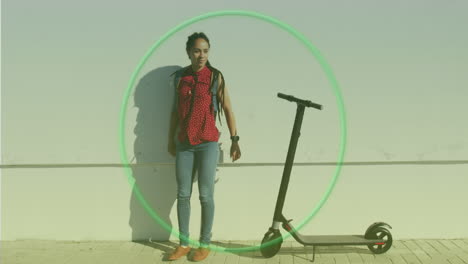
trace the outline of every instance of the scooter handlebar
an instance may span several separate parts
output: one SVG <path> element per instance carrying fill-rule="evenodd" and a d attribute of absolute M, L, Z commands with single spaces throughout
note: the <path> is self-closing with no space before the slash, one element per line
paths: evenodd
<path fill-rule="evenodd" d="M 281 98 L 285 99 L 289 101 L 298 103 L 303 105 L 307 107 L 311 107 L 315 108 L 319 110 L 322 110 L 322 105 L 314 103 L 309 100 L 305 100 L 297 98 L 291 95 L 287 95 L 282 93 L 278 93 L 277 96 Z"/>

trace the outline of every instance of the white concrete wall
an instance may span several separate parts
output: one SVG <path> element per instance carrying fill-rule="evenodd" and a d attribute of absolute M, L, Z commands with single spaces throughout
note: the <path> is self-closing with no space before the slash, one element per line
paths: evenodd
<path fill-rule="evenodd" d="M 361 234 L 374 220 L 392 224 L 394 239 L 468 237 L 466 206 L 468 175 L 468 124 L 466 117 L 466 102 L 468 98 L 468 37 L 462 33 L 468 20 L 463 11 L 468 7 L 465 2 L 422 1 L 416 2 L 354 1 L 352 6 L 344 0 L 317 4 L 306 2 L 275 4 L 269 2 L 221 3 L 215 1 L 186 9 L 170 3 L 141 6 L 117 4 L 111 9 L 106 4 L 46 2 L 28 4 L 4 0 L 2 11 L 1 198 L 1 240 L 28 239 L 166 239 L 170 236 L 143 208 L 121 165 L 119 146 L 119 118 L 124 94 L 133 71 L 154 42 L 173 26 L 198 14 L 221 9 L 250 9 L 281 19 L 302 33 L 321 51 L 337 78 L 345 104 L 347 127 L 345 164 L 336 185 L 324 206 L 302 230 L 309 234 Z M 271 222 L 283 167 L 274 165 L 285 161 L 296 106 L 276 97 L 277 92 L 295 95 L 325 105 L 322 111 L 306 109 L 295 162 L 315 163 L 307 166 L 294 166 L 284 214 L 298 224 L 310 214 L 331 182 L 340 148 L 340 122 L 337 101 L 330 84 L 316 59 L 291 35 L 262 21 L 244 17 L 220 17 L 199 22 L 177 33 L 152 55 L 136 78 L 126 111 L 125 134 L 126 156 L 134 166 L 129 169 L 147 204 L 171 226 L 177 227 L 174 159 L 166 153 L 168 123 L 172 97 L 167 77 L 175 68 L 189 63 L 184 52 L 186 37 L 194 31 L 205 31 L 210 38 L 212 46 L 210 62 L 225 73 L 241 138 L 242 158 L 230 167 L 228 129 L 223 119 L 221 143 L 224 155 L 217 172 L 214 240 L 241 239 L 261 239 Z M 197 188 L 194 184 L 191 234 L 198 239 L 200 214 Z"/>

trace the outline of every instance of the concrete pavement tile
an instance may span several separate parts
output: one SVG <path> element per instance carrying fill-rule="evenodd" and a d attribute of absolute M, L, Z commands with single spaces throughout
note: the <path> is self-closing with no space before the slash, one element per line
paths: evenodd
<path fill-rule="evenodd" d="M 468 244 L 464 243 L 463 240 L 460 239 L 456 239 L 451 241 L 459 247 L 459 249 L 460 249 L 468 253 Z"/>
<path fill-rule="evenodd" d="M 322 263 L 327 264 L 335 264 L 336 262 L 332 254 L 317 254 L 316 252 L 315 260 L 314 262 L 322 264 Z M 311 257 L 310 259 L 312 259 Z"/>
<path fill-rule="evenodd" d="M 94 259 L 95 263 L 104 264 L 114 264 L 116 259 L 115 255 L 111 255 L 102 253 L 97 253 L 94 255 Z"/>
<path fill-rule="evenodd" d="M 131 261 L 138 255 L 136 254 L 129 253 L 124 252 L 120 252 L 114 251 L 116 252 L 108 251 L 102 251 L 100 252 L 95 252 L 95 258 L 99 261 L 95 263 L 104 264 L 108 264 L 106 263 L 112 264 L 120 262 L 123 263 L 131 263 Z M 125 260 L 126 262 L 122 261 Z"/>
<path fill-rule="evenodd" d="M 18 248 L 19 244 L 17 241 L 0 241 L 0 248 L 3 250 L 1 251 L 11 249 Z"/>
<path fill-rule="evenodd" d="M 393 264 L 405 264 L 407 263 L 403 257 L 399 254 L 391 254 L 390 258 Z"/>
<path fill-rule="evenodd" d="M 448 262 L 448 260 L 430 260 L 424 263 L 425 264 L 450 264 L 452 263 Z"/>
<path fill-rule="evenodd" d="M 280 262 L 280 257 L 277 255 L 274 256 L 274 257 L 266 259 L 268 261 L 265 263 L 270 264 L 279 264 Z"/>
<path fill-rule="evenodd" d="M 118 242 L 102 241 L 98 241 L 96 242 L 90 243 L 90 247 L 94 250 L 99 251 L 115 251 L 117 247 L 118 248 L 120 243 Z"/>
<path fill-rule="evenodd" d="M 130 254 L 124 254 L 120 255 L 117 255 L 115 259 L 112 261 L 114 261 L 113 264 L 128 264 L 133 263 L 133 262 L 136 257 L 136 255 Z"/>
<path fill-rule="evenodd" d="M 464 264 L 468 263 L 468 262 L 466 262 L 461 259 L 457 256 L 450 256 L 446 259 L 452 264 Z"/>
<path fill-rule="evenodd" d="M 125 241 L 121 243 L 118 248 L 119 251 L 131 251 L 132 249 L 135 245 L 135 243 L 130 241 Z"/>
<path fill-rule="evenodd" d="M 0 263 L 6 263 L 10 264 L 11 263 L 15 263 L 16 258 L 17 257 L 13 255 L 7 256 L 1 255 L 0 258 Z"/>
<path fill-rule="evenodd" d="M 132 249 L 137 252 L 140 252 L 147 247 L 147 245 L 143 243 L 138 242 L 134 242 L 134 247 Z"/>
<path fill-rule="evenodd" d="M 392 248 L 387 252 L 383 254 L 410 254 L 412 253 L 408 248 L 404 249 L 400 248 L 398 249 L 394 249 Z"/>
<path fill-rule="evenodd" d="M 426 240 L 427 242 L 428 243 L 434 247 L 439 253 L 448 251 L 449 249 L 439 241 L 435 239 L 429 239 L 431 240 Z"/>
<path fill-rule="evenodd" d="M 63 264 L 88 264 L 97 263 L 96 260 L 96 254 L 95 256 L 94 252 L 88 252 L 84 251 L 82 252 L 78 252 L 75 254 L 66 262 Z"/>
<path fill-rule="evenodd" d="M 392 264 L 391 257 L 387 254 L 376 254 L 375 257 L 375 263 L 378 264 Z"/>
<path fill-rule="evenodd" d="M 468 239 L 458 239 L 460 240 L 466 244 L 468 247 Z"/>
<path fill-rule="evenodd" d="M 401 255 L 405 260 L 408 264 L 422 264 L 422 263 L 416 256 L 411 253 L 406 253 L 408 254 L 401 254 Z"/>
<path fill-rule="evenodd" d="M 431 259 L 423 263 L 426 264 L 424 263 L 441 264 L 449 264 L 450 262 L 448 260 L 447 256 L 443 255 L 433 255 Z"/>
<path fill-rule="evenodd" d="M 448 239 L 439 239 L 441 240 L 437 240 L 442 244 L 449 250 L 459 249 L 458 248 L 458 246 L 450 240 Z"/>
<path fill-rule="evenodd" d="M 240 258 L 240 256 L 236 253 L 226 253 L 226 255 L 225 264 L 237 264 Z"/>
<path fill-rule="evenodd" d="M 221 264 L 225 263 L 227 256 L 224 252 L 216 252 L 216 254 L 208 257 L 208 260 L 207 258 L 206 263 L 215 264 Z"/>
<path fill-rule="evenodd" d="M 292 241 L 283 241 L 280 251 L 278 252 L 279 258 L 279 262 L 281 263 L 288 264 L 292 264 L 294 260 L 292 254 L 289 252 L 293 252 L 294 249 L 292 247 Z"/>
<path fill-rule="evenodd" d="M 296 251 L 292 254 L 293 258 L 293 263 L 296 264 L 310 264 L 311 259 L 312 261 L 312 255 L 313 257 L 312 251 L 306 251 L 302 248 L 298 247 L 300 248 L 296 248 Z"/>
<path fill-rule="evenodd" d="M 58 251 L 75 252 L 85 251 L 92 250 L 93 243 L 91 242 L 70 241 L 57 241 L 57 242 L 54 249 Z"/>
<path fill-rule="evenodd" d="M 431 258 L 427 253 L 422 250 L 415 250 L 411 253 L 414 255 L 423 263 L 425 263 L 425 261 L 427 261 L 431 259 Z"/>
<path fill-rule="evenodd" d="M 133 257 L 127 256 L 129 257 L 124 257 L 117 259 L 112 263 L 115 264 L 130 264 L 135 262 L 133 262 L 135 258 L 136 257 Z M 162 262 L 151 262 L 152 264 L 157 263 L 164 263 Z"/>
<path fill-rule="evenodd" d="M 414 254 L 423 262 L 424 262 L 424 260 L 430 259 L 429 255 L 418 245 L 418 241 L 416 240 L 408 240 L 403 243 L 411 250 L 411 252 Z"/>
<path fill-rule="evenodd" d="M 21 255 L 14 255 L 16 256 L 12 256 L 5 258 L 1 257 L 2 261 L 1 263 L 6 263 L 8 264 L 13 263 L 30 264 L 39 263 L 36 261 L 40 261 L 42 262 L 45 258 L 45 256 L 26 255 L 27 256 Z"/>
<path fill-rule="evenodd" d="M 153 254 L 159 256 L 165 255 L 164 254 L 165 252 L 159 249 L 155 248 L 151 245 L 146 245 L 140 252 L 140 254 Z"/>
<path fill-rule="evenodd" d="M 293 256 L 288 254 L 287 255 L 285 254 L 281 254 L 283 255 L 279 255 L 279 262 L 283 264 L 293 264 L 294 262 Z"/>
<path fill-rule="evenodd" d="M 363 263 L 363 261 L 359 254 L 355 252 L 351 252 L 346 254 L 348 259 L 349 259 L 349 262 L 353 264 L 356 263 Z"/>
<path fill-rule="evenodd" d="M 420 240 L 419 239 L 418 244 L 425 253 L 430 257 L 435 254 L 438 254 L 438 251 L 430 244 L 425 240 Z"/>
<path fill-rule="evenodd" d="M 436 239 L 434 240 L 441 244 L 448 250 L 452 250 L 452 249 L 457 247 L 456 245 L 452 243 L 449 239 Z"/>
<path fill-rule="evenodd" d="M 34 246 L 38 244 L 37 240 L 26 240 L 20 239 L 22 240 L 3 241 L 0 244 L 2 248 L 18 248 L 16 249 L 23 248 L 34 248 Z"/>
<path fill-rule="evenodd" d="M 8 256 L 6 257 L 15 256 L 16 254 L 16 253 L 14 249 L 6 249 L 2 248 L 1 250 L 0 248 L 0 257 L 4 257 Z"/>
<path fill-rule="evenodd" d="M 35 262 L 35 264 L 61 264 L 66 263 L 77 253 L 75 252 L 64 253 L 62 252 L 51 251 L 51 253 L 47 254 L 43 260 L 39 262 Z"/>
<path fill-rule="evenodd" d="M 367 264 L 374 263 L 375 259 L 375 256 L 373 254 L 367 253 L 369 254 L 363 254 L 361 253 L 359 254 L 363 261 L 363 263 Z"/>
<path fill-rule="evenodd" d="M 405 249 L 407 248 L 405 244 L 404 246 L 404 240 L 394 240 L 392 243 L 392 249 Z"/>
<path fill-rule="evenodd" d="M 257 256 L 253 258 L 252 263 L 257 264 L 264 264 L 268 263 L 268 259 L 263 257 L 264 256 Z"/>
<path fill-rule="evenodd" d="M 135 264 L 150 263 L 154 263 L 161 262 L 161 258 L 150 253 L 142 253 L 137 255 L 136 255 L 129 264 Z"/>
<path fill-rule="evenodd" d="M 333 257 L 334 258 L 336 263 L 345 264 L 350 264 L 349 260 L 346 255 L 347 254 L 334 254 Z"/>
<path fill-rule="evenodd" d="M 458 253 L 457 256 L 458 257 L 464 261 L 464 262 L 468 263 L 468 253 Z"/>
<path fill-rule="evenodd" d="M 165 253 L 174 244 L 162 242 L 140 243 L 128 241 L 52 241 L 38 240 L 24 241 L 1 241 L 2 253 L 0 259 L 1 263 L 40 264 L 98 264 L 166 263 L 163 258 Z M 442 240 L 430 239 L 428 240 L 415 240 L 395 241 L 390 251 L 380 255 L 373 255 L 366 248 L 337 246 L 333 247 L 316 247 L 316 263 L 341 263 L 345 264 L 364 263 L 382 263 L 405 264 L 415 263 L 460 264 L 468 264 L 468 253 L 465 247 L 467 239 Z M 220 252 L 213 250 L 204 263 L 221 264 L 267 263 L 300 264 L 310 263 L 312 256 L 312 247 L 305 248 L 295 241 L 284 241 L 280 251 L 275 257 L 267 259 L 262 257 L 259 251 L 232 253 Z M 242 247 L 259 245 L 260 241 L 232 241 L 233 247 Z M 171 264 L 192 263 L 188 258 L 183 258 Z M 230 243 L 217 242 L 221 245 Z"/>

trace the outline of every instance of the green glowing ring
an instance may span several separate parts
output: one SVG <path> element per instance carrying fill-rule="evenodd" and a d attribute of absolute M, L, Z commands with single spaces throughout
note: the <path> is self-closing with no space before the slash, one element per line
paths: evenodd
<path fill-rule="evenodd" d="M 151 55 L 160 45 L 174 34 L 184 28 L 196 22 L 213 17 L 222 16 L 245 16 L 252 17 L 266 21 L 287 31 L 303 43 L 315 57 L 320 64 L 328 79 L 334 91 L 339 111 L 341 134 L 340 148 L 337 165 L 334 176 L 325 193 L 322 197 L 318 204 L 313 210 L 309 216 L 296 227 L 297 231 L 315 215 L 327 200 L 337 181 L 341 169 L 345 151 L 346 141 L 346 121 L 344 105 L 338 83 L 333 74 L 329 66 L 318 50 L 306 38 L 306 37 L 285 23 L 278 20 L 272 17 L 251 11 L 237 10 L 223 10 L 206 13 L 185 21 L 172 29 L 161 37 L 150 49 L 144 56 L 133 73 L 129 82 L 123 101 L 120 112 L 119 135 L 120 155 L 127 174 L 129 182 L 146 211 L 163 227 L 179 239 L 180 233 L 169 226 L 153 211 L 141 194 L 137 186 L 127 159 L 124 136 L 124 130 L 125 118 L 128 100 L 130 94 L 136 78 L 143 66 Z M 278 238 L 262 245 L 249 247 L 237 248 L 230 248 L 216 247 L 210 244 L 210 249 L 217 251 L 223 251 L 236 252 L 251 251 L 280 242 L 280 238 Z M 190 243 L 199 246 L 199 241 L 194 241 L 189 239 Z M 292 235 L 289 232 L 281 238 L 285 239 Z"/>

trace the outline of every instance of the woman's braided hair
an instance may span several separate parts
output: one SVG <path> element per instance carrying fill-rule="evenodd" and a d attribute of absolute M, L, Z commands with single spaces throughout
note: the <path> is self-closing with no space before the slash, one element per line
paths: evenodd
<path fill-rule="evenodd" d="M 218 116 L 220 123 L 221 121 L 220 115 L 223 113 L 224 100 L 224 96 L 225 80 L 223 75 L 222 72 L 215 68 L 210 64 L 209 60 L 207 60 L 206 65 L 212 72 L 212 74 L 216 74 L 213 76 L 220 76 L 222 77 L 218 80 L 221 84 L 220 83 L 221 95 L 221 103 L 218 99 L 217 101 L 218 111 Z M 202 32 L 196 32 L 194 33 L 188 37 L 188 39 L 186 43 L 186 51 L 188 55 L 195 44 L 195 41 L 200 38 L 204 39 L 208 44 L 210 48 L 210 43 L 208 37 Z M 211 93 L 211 88 L 210 91 Z"/>

